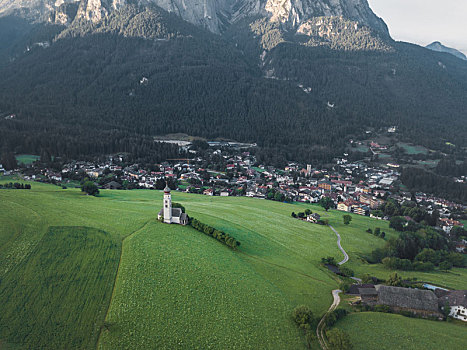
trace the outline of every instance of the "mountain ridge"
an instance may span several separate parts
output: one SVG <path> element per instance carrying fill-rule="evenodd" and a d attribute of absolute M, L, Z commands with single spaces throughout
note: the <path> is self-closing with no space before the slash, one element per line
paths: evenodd
<path fill-rule="evenodd" d="M 448 47 L 444 45 L 440 42 L 436 41 L 424 47 L 433 51 L 440 52 L 448 53 L 455 56 L 456 57 L 467 61 L 467 56 L 460 51 L 456 49 Z"/>
<path fill-rule="evenodd" d="M 9 0 L 0 0 L 0 14 L 7 14 L 16 11 L 24 11 L 28 16 L 45 19 L 61 24 L 67 24 L 72 22 L 74 18 L 97 22 L 109 15 L 112 11 L 117 10 L 126 5 L 139 5 L 143 6 L 151 4 L 156 5 L 169 12 L 173 12 L 183 19 L 191 23 L 205 28 L 217 34 L 222 33 L 229 25 L 248 17 L 267 17 L 272 22 L 278 22 L 288 29 L 296 29 L 303 23 L 312 18 L 322 16 L 330 17 L 335 16 L 342 16 L 348 19 L 370 27 L 384 35 L 389 36 L 387 27 L 383 20 L 375 15 L 369 6 L 367 0 L 216 0 L 204 0 L 200 2 L 191 2 L 187 0 L 21 0 L 17 1 Z M 71 6 L 77 7 L 76 13 L 65 11 Z M 55 12 L 53 19 L 49 16 Z"/>

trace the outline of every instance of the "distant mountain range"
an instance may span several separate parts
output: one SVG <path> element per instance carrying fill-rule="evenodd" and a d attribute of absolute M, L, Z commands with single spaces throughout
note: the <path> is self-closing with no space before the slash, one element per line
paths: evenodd
<path fill-rule="evenodd" d="M 368 128 L 381 128 L 397 125 L 401 137 L 429 147 L 452 152 L 446 141 L 461 148 L 467 146 L 465 114 L 467 107 L 467 65 L 455 58 L 414 45 L 392 41 L 384 22 L 371 11 L 366 0 L 208 0 L 196 2 L 185 0 L 0 0 L 0 116 L 15 114 L 15 119 L 0 118 L 0 136 L 3 148 L 36 154 L 45 149 L 51 154 L 72 157 L 126 151 L 141 154 L 147 153 L 152 136 L 179 132 L 211 139 L 220 138 L 259 144 L 268 160 L 292 159 L 324 162 L 344 152 L 351 138 L 361 137 Z M 136 137 L 141 139 L 140 144 L 132 146 Z"/>
<path fill-rule="evenodd" d="M 465 55 L 461 52 L 453 48 L 450 48 L 443 45 L 438 41 L 436 41 L 426 46 L 426 48 L 427 48 L 434 51 L 441 52 L 449 53 L 463 60 L 467 60 L 467 56 Z"/>

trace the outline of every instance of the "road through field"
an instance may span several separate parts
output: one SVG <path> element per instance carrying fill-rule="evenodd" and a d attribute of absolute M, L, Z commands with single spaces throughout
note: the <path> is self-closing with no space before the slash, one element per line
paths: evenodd
<path fill-rule="evenodd" d="M 325 327 L 325 321 L 329 313 L 335 310 L 339 306 L 340 301 L 339 293 L 343 292 L 340 290 L 333 290 L 332 292 L 333 298 L 333 302 L 329 309 L 320 321 L 317 327 L 316 334 L 321 347 L 324 350 L 328 349 L 326 342 L 324 333 Z M 348 255 L 341 245 L 341 236 L 333 227 L 329 225 L 332 231 L 336 234 L 338 239 L 337 242 L 338 247 L 344 255 L 344 259 L 337 264 L 342 265 L 346 263 L 349 259 Z"/>
<path fill-rule="evenodd" d="M 333 232 L 337 235 L 338 238 L 337 243 L 338 247 L 344 255 L 344 259 L 342 261 L 338 263 L 338 265 L 342 265 L 348 261 L 349 259 L 349 257 L 345 250 L 342 248 L 341 243 L 341 237 L 339 233 L 331 226 L 329 224 L 329 226 Z"/>
<path fill-rule="evenodd" d="M 332 304 L 326 313 L 320 321 L 317 327 L 316 334 L 321 347 L 323 350 L 327 350 L 328 348 L 326 342 L 324 333 L 325 327 L 325 321 L 328 314 L 335 310 L 338 306 L 340 302 L 340 298 L 339 293 L 343 292 L 342 291 L 337 289 L 332 291 L 333 298 L 333 302 Z"/>

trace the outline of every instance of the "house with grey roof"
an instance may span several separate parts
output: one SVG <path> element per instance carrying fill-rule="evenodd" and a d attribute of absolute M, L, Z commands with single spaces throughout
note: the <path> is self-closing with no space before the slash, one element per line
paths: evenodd
<path fill-rule="evenodd" d="M 376 285 L 375 287 L 378 294 L 377 304 L 384 305 L 397 309 L 407 309 L 416 312 L 435 314 L 439 314 L 438 301 L 437 297 L 431 290 L 424 290 L 380 285 Z"/>

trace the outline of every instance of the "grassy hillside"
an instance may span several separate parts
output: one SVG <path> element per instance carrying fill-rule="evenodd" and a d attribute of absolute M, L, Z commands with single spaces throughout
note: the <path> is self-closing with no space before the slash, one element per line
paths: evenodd
<path fill-rule="evenodd" d="M 85 348 L 93 348 L 100 332 L 101 321 L 105 316 L 114 281 L 119 259 L 118 243 L 113 240 L 108 233 L 85 227 L 51 227 L 30 255 L 20 264 L 16 266 L 0 281 L 0 300 L 2 300 L 2 311 L 0 317 L 0 337 L 26 348 L 74 349 Z"/>
<path fill-rule="evenodd" d="M 241 349 L 250 348 L 254 349 L 263 348 L 298 349 L 303 346 L 298 331 L 289 320 L 292 305 L 287 297 L 270 281 L 259 273 L 238 254 L 221 246 L 218 242 L 188 227 L 167 226 L 154 221 L 125 241 L 123 256 L 111 309 L 107 318 L 110 328 L 101 337 L 99 349 L 149 348 L 166 349 L 221 349 L 227 347 Z M 310 289 L 314 283 L 308 283 Z"/>
<path fill-rule="evenodd" d="M 294 307 L 301 304 L 309 305 L 317 317 L 332 304 L 331 290 L 338 286 L 333 276 L 319 265 L 321 257 L 330 255 L 342 259 L 334 234 L 329 228 L 304 222 L 291 217 L 291 211 L 299 212 L 308 207 L 324 216 L 341 233 L 343 245 L 350 255 L 349 266 L 361 273 L 368 272 L 358 257 L 384 245 L 384 241 L 365 232 L 368 227 L 380 227 L 390 236 L 397 234 L 389 229 L 386 222 L 355 216 L 348 227 L 343 224 L 342 213 L 331 211 L 326 213 L 319 207 L 244 198 L 201 196 L 175 192 L 172 199 L 183 204 L 190 215 L 232 235 L 242 243 L 239 250 L 234 252 L 215 240 L 188 227 L 157 223 L 156 216 L 162 202 L 162 193 L 148 190 L 126 191 L 102 191 L 99 198 L 85 196 L 79 190 L 34 183 L 31 190 L 0 190 L 0 294 L 2 302 L 6 300 L 6 313 L 0 313 L 0 342 L 19 345 L 22 349 L 31 344 L 54 344 L 54 348 L 96 348 L 104 349 L 127 348 L 223 348 L 227 343 L 233 348 L 268 348 L 295 349 L 304 347 L 304 341 L 292 322 L 290 315 Z M 442 276 L 444 284 L 466 286 L 455 270 Z M 44 310 L 44 317 L 31 317 L 35 310 Z M 432 281 L 438 274 L 426 274 L 427 280 Z M 121 253 L 120 265 L 117 273 L 117 260 Z M 82 323 L 83 316 L 92 322 Z"/>
<path fill-rule="evenodd" d="M 338 322 L 337 327 L 345 331 L 349 334 L 355 350 L 394 350 L 398 349 L 402 350 L 409 349 L 465 349 L 465 340 L 467 336 L 467 328 L 462 325 L 418 319 L 414 319 L 392 314 L 376 313 L 370 313 L 364 312 L 347 316 L 343 320 Z"/>

